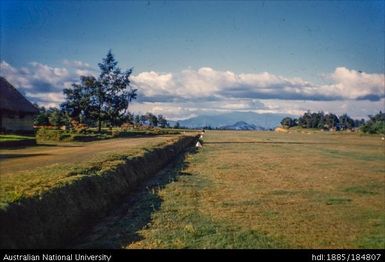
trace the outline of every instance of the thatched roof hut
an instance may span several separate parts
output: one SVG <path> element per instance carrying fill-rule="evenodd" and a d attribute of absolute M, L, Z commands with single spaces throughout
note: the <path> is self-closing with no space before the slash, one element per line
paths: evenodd
<path fill-rule="evenodd" d="M 0 127 L 2 131 L 28 131 L 33 130 L 33 122 L 34 116 L 38 113 L 38 109 L 29 101 L 14 87 L 3 77 L 0 77 Z"/>

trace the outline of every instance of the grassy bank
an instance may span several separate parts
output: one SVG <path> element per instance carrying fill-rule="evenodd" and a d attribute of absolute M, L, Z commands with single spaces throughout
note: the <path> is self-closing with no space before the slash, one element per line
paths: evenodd
<path fill-rule="evenodd" d="M 98 226 L 93 236 L 96 245 L 112 243 L 127 248 L 277 248 L 281 247 L 294 248 L 384 248 L 385 231 L 384 200 L 384 142 L 377 137 L 361 136 L 355 134 L 321 133 L 289 133 L 257 132 L 207 131 L 204 140 L 204 145 L 197 154 L 188 155 L 182 170 L 170 171 L 171 180 L 161 186 L 154 186 L 122 217 L 109 220 Z M 141 214 L 146 214 L 147 221 L 140 223 Z"/>
<path fill-rule="evenodd" d="M 158 135 L 171 135 L 180 134 L 180 132 L 176 130 L 172 129 L 142 129 L 122 130 L 118 128 L 111 129 L 103 129 L 101 133 L 98 133 L 96 129 L 89 129 L 83 133 L 78 133 L 74 131 L 66 130 L 49 129 L 45 128 L 39 128 L 36 132 L 36 138 L 38 142 L 42 143 L 51 141 L 60 142 L 82 142 L 102 140 L 114 138 L 125 137 L 153 136 Z"/>
<path fill-rule="evenodd" d="M 26 170 L 19 172 L 14 172 L 1 176 L 0 191 L 0 209 L 4 209 L 10 204 L 20 201 L 23 199 L 38 196 L 47 191 L 73 183 L 73 182 L 86 176 L 96 176 L 113 169 L 122 162 L 137 157 L 142 157 L 147 153 L 175 142 L 179 139 L 179 135 L 174 137 L 161 137 L 147 141 L 137 148 L 117 149 L 101 153 L 95 152 L 87 161 L 75 162 L 76 163 L 67 162 L 54 164 L 47 166 L 34 168 L 30 170 Z"/>
<path fill-rule="evenodd" d="M 31 136 L 13 135 L 0 135 L 0 148 L 11 147 L 24 146 L 28 146 L 35 145 L 36 143 L 35 137 Z"/>
<path fill-rule="evenodd" d="M 0 144 L 1 142 L 12 141 L 28 140 L 32 139 L 33 141 L 34 137 L 29 136 L 13 135 L 0 135 Z"/>

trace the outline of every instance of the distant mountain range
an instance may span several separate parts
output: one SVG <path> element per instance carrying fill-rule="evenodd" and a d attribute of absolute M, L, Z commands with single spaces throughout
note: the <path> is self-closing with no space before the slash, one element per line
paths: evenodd
<path fill-rule="evenodd" d="M 239 121 L 232 125 L 229 125 L 220 127 L 220 129 L 227 130 L 265 130 L 265 128 L 263 127 L 257 126 L 253 124 L 249 124 L 243 121 Z"/>
<path fill-rule="evenodd" d="M 270 129 L 274 128 L 280 124 L 280 122 L 283 118 L 292 115 L 284 114 L 276 114 L 268 113 L 260 114 L 252 112 L 229 112 L 229 113 L 202 115 L 184 120 L 178 121 L 168 121 L 172 127 L 179 121 L 180 126 L 191 128 L 200 128 L 209 126 L 213 128 L 219 128 L 229 126 L 239 127 L 242 126 L 243 122 L 250 127 L 254 126 L 258 130 L 262 128 L 266 129 Z"/>

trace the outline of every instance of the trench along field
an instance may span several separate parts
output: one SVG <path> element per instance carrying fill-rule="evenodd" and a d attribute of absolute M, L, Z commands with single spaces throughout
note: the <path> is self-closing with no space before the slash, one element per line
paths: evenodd
<path fill-rule="evenodd" d="M 23 197 L 28 197 L 51 189 L 56 186 L 76 180 L 81 174 L 89 175 L 87 170 L 96 165 L 100 165 L 107 168 L 117 162 L 120 156 L 128 156 L 126 157 L 141 155 L 151 149 L 177 140 L 180 135 L 161 135 L 163 136 L 134 138 L 122 138 L 91 142 L 61 143 L 21 148 L 7 149 L 0 150 L 0 209 L 13 202 L 17 201 Z"/>
<path fill-rule="evenodd" d="M 197 152 L 188 154 L 178 167 L 164 171 L 162 180 L 154 181 L 133 200 L 116 214 L 107 218 L 94 228 L 83 241 L 83 246 L 138 248 L 384 248 L 385 230 L 385 187 L 384 183 L 385 165 L 385 143 L 377 136 L 362 136 L 353 133 L 293 132 L 289 133 L 257 132 L 209 131 L 205 134 L 203 146 Z"/>

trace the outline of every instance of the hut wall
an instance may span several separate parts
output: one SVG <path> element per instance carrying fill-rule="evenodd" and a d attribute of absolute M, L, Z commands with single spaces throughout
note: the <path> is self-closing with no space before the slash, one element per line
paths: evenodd
<path fill-rule="evenodd" d="M 3 114 L 0 114 L 1 121 L 0 119 L 1 126 L 1 130 L 12 131 L 33 131 L 33 124 L 34 116 L 30 114 L 24 114 L 12 113 L 1 113 Z"/>

